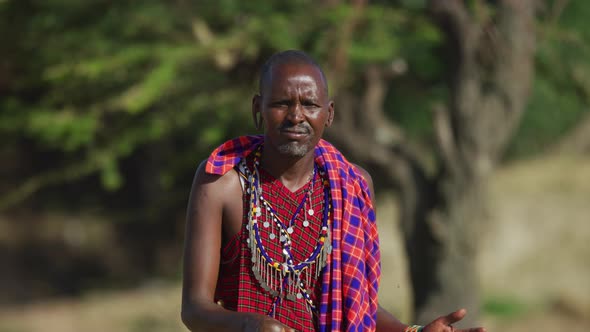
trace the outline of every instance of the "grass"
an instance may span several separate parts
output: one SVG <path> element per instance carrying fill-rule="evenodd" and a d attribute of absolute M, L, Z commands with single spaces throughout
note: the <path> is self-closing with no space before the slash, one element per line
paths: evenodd
<path fill-rule="evenodd" d="M 518 317 L 527 314 L 532 308 L 531 304 L 527 304 L 520 300 L 516 298 L 509 296 L 500 296 L 496 297 L 490 297 L 484 300 L 483 309 L 484 314 L 492 316 L 499 319 L 509 319 Z"/>

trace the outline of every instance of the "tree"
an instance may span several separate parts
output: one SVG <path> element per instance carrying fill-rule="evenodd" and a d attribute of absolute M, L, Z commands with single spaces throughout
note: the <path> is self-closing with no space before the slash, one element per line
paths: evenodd
<path fill-rule="evenodd" d="M 296 48 L 306 50 L 325 64 L 337 109 L 337 123 L 328 132 L 331 140 L 372 171 L 377 186 L 398 189 L 402 224 L 411 265 L 416 311 L 421 322 L 455 306 L 479 307 L 475 266 L 478 236 L 485 228 L 485 195 L 487 179 L 503 156 L 517 128 L 517 144 L 512 143 L 513 154 L 521 155 L 530 149 L 530 142 L 549 142 L 570 128 L 589 104 L 587 26 L 588 2 L 516 0 L 382 1 L 299 0 L 295 1 L 147 1 L 0 0 L 0 45 L 11 45 L 0 62 L 0 136 L 5 144 L 2 150 L 0 210 L 26 203 L 43 208 L 51 203 L 68 208 L 97 204 L 117 224 L 128 250 L 147 260 L 134 266 L 154 264 L 158 244 L 178 242 L 170 216 L 184 209 L 188 185 L 195 168 L 213 145 L 251 129 L 249 105 L 260 63 L 277 50 Z M 535 37 L 541 31 L 531 106 L 519 128 L 533 76 Z M 546 24 L 535 27 L 535 4 L 546 4 Z M 148 230 L 146 236 L 127 236 L 132 229 Z M 541 140 L 538 133 L 548 127 Z"/>
<path fill-rule="evenodd" d="M 371 168 L 378 170 L 379 181 L 384 181 L 398 188 L 401 205 L 401 216 L 409 259 L 416 313 L 418 322 L 425 322 L 451 308 L 464 307 L 471 309 L 470 320 L 476 319 L 480 303 L 476 262 L 478 242 L 484 226 L 486 182 L 500 159 L 517 127 L 525 109 L 533 78 L 535 42 L 535 1 L 514 1 L 504 0 L 493 4 L 480 1 L 430 1 L 429 10 L 446 38 L 442 50 L 447 63 L 449 101 L 433 107 L 433 117 L 437 158 L 429 165 L 423 162 L 399 127 L 388 120 L 384 109 L 384 101 L 388 78 L 392 76 L 391 66 L 368 65 L 364 73 L 365 89 L 361 95 L 349 87 L 343 86 L 337 93 L 340 120 L 331 136 L 358 159 L 366 161 Z M 331 64 L 344 63 L 347 45 L 343 42 Z M 362 109 L 364 113 L 356 122 L 353 113 L 357 109 Z M 357 1 L 358 12 L 365 7 L 365 2 Z M 346 72 L 345 68 L 334 68 L 333 72 Z M 355 25 L 354 17 L 346 24 Z"/>

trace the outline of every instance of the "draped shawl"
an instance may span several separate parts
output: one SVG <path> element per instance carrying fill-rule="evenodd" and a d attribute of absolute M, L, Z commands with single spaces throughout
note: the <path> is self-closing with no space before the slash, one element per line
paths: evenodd
<path fill-rule="evenodd" d="M 325 140 L 321 140 L 315 148 L 315 162 L 326 170 L 329 178 L 333 209 L 332 214 L 332 252 L 322 273 L 322 292 L 319 307 L 319 328 L 321 332 L 332 331 L 375 331 L 378 305 L 377 295 L 380 276 L 380 253 L 375 215 L 368 185 L 356 166 L 352 164 L 332 145 Z M 206 163 L 206 173 L 223 175 L 235 167 L 240 160 L 256 149 L 264 140 L 263 136 L 242 136 L 226 142 L 213 151 Z"/>

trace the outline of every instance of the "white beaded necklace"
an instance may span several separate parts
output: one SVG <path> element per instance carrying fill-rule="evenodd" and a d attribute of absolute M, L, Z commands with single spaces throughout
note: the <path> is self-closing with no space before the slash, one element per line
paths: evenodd
<path fill-rule="evenodd" d="M 260 181 L 260 174 L 258 170 L 261 153 L 261 146 L 254 152 L 253 169 L 251 173 L 243 159 L 240 165 L 240 169 L 247 177 L 248 181 L 247 192 L 250 196 L 247 227 L 249 234 L 247 240 L 252 256 L 252 268 L 254 275 L 262 288 L 275 298 L 273 305 L 268 314 L 273 317 L 276 306 L 283 297 L 290 300 L 305 299 L 309 310 L 317 310 L 310 296 L 309 289 L 312 278 L 318 278 L 327 261 L 327 257 L 331 251 L 331 239 L 329 219 L 331 206 L 329 182 L 324 177 L 324 170 L 319 170 L 324 188 L 323 218 L 318 240 L 314 250 L 302 262 L 294 262 L 291 252 L 292 242 L 290 236 L 294 232 L 295 222 L 300 211 L 304 211 L 303 227 L 307 228 L 310 224 L 307 216 L 313 216 L 315 212 L 311 203 L 311 194 L 313 190 L 313 182 L 318 172 L 315 164 L 310 180 L 303 199 L 297 208 L 288 224 L 282 222 L 268 201 L 265 200 Z M 268 254 L 262 242 L 258 219 L 262 219 L 263 211 L 265 218 L 261 224 L 265 228 L 272 227 L 268 239 L 273 240 L 278 239 L 282 248 L 282 261 L 273 260 Z M 306 205 L 309 200 L 309 210 Z M 277 235 L 275 235 L 275 226 L 277 230 Z"/>

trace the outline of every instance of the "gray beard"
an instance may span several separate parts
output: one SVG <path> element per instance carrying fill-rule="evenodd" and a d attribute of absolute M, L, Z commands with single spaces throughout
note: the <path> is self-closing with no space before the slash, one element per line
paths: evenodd
<path fill-rule="evenodd" d="M 306 144 L 301 144 L 297 142 L 291 142 L 278 146 L 278 151 L 282 154 L 295 157 L 302 157 L 306 155 L 310 150 L 310 147 Z"/>

